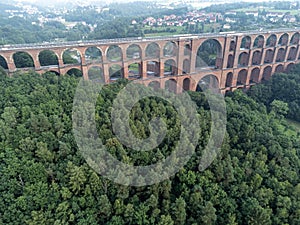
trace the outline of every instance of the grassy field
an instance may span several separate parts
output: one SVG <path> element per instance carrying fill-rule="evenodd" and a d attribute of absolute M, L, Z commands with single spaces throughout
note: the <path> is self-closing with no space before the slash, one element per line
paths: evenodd
<path fill-rule="evenodd" d="M 285 128 L 285 133 L 290 136 L 296 136 L 300 137 L 299 135 L 300 133 L 300 123 L 289 119 L 286 119 L 287 126 Z"/>
<path fill-rule="evenodd" d="M 293 15 L 296 15 L 300 13 L 300 11 L 296 10 L 278 10 L 270 8 L 264 7 L 266 8 L 253 7 L 249 7 L 251 8 L 246 8 L 236 9 L 236 11 L 244 12 L 247 11 L 254 11 L 263 10 L 263 9 L 267 12 L 280 12 L 285 13 L 289 12 Z"/>
<path fill-rule="evenodd" d="M 300 132 L 300 123 L 299 122 L 288 119 L 287 118 L 287 123 L 291 126 L 295 128 L 297 132 Z"/>

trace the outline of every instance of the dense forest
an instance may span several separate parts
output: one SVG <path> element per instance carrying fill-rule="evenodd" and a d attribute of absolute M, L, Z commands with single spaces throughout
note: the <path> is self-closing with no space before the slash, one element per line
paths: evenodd
<path fill-rule="evenodd" d="M 106 224 L 110 225 L 135 224 L 175 225 L 218 224 L 247 224 L 252 225 L 283 224 L 296 225 L 300 224 L 300 155 L 299 129 L 286 122 L 285 117 L 299 120 L 299 71 L 295 70 L 293 74 L 277 74 L 270 81 L 252 88 L 248 95 L 239 90 L 229 94 L 226 98 L 227 108 L 227 131 L 221 152 L 210 167 L 202 172 L 198 170 L 199 160 L 210 132 L 210 118 L 209 107 L 203 94 L 199 92 L 190 92 L 190 97 L 196 102 L 201 133 L 195 155 L 178 173 L 169 179 L 151 186 L 137 187 L 118 185 L 99 175 L 89 167 L 78 150 L 72 131 L 72 105 L 78 78 L 67 75 L 59 77 L 50 73 L 39 75 L 33 72 L 17 73 L 10 78 L 1 70 L 0 82 L 1 86 L 0 93 L 0 224 L 19 225 L 68 225 Z M 132 133 L 143 139 L 149 134 L 148 124 L 153 116 L 162 116 L 168 125 L 168 131 L 161 145 L 152 151 L 137 153 L 123 146 L 114 135 L 111 129 L 110 112 L 113 100 L 117 94 L 129 82 L 123 79 L 115 83 L 107 86 L 99 94 L 96 109 L 96 117 L 98 132 L 111 154 L 127 163 L 146 165 L 162 159 L 172 151 L 178 139 L 178 127 L 180 120 L 175 109 L 169 103 L 157 98 L 146 98 L 137 103 L 130 114 Z"/>

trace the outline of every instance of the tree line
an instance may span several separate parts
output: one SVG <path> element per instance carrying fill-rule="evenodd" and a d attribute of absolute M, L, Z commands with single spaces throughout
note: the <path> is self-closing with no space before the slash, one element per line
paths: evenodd
<path fill-rule="evenodd" d="M 50 73 L 39 75 L 33 72 L 18 72 L 9 78 L 1 69 L 0 112 L 0 224 L 22 225 L 59 224 L 107 224 L 111 225 L 134 224 L 185 225 L 208 224 L 280 224 L 296 225 L 300 223 L 299 144 L 299 134 L 283 121 L 285 112 L 277 109 L 286 109 L 286 104 L 275 103 L 271 94 L 263 94 L 292 83 L 298 74 L 278 74 L 267 83 L 258 85 L 249 92 L 249 96 L 239 91 L 230 94 L 226 97 L 227 111 L 227 132 L 220 153 L 209 168 L 202 172 L 198 171 L 198 163 L 210 134 L 210 117 L 209 106 L 203 94 L 199 92 L 189 92 L 190 96 L 196 104 L 201 133 L 194 157 L 175 175 L 160 183 L 144 187 L 131 187 L 116 184 L 98 174 L 90 168 L 78 150 L 72 131 L 72 110 L 74 94 L 79 79 L 70 75 L 60 76 Z M 146 138 L 149 134 L 148 123 L 153 117 L 160 116 L 168 126 L 168 131 L 162 143 L 152 151 L 136 152 L 122 145 L 111 130 L 110 110 L 117 93 L 128 84 L 128 80 L 119 80 L 115 83 L 107 86 L 99 94 L 96 107 L 96 118 L 98 134 L 112 155 L 122 161 L 134 165 L 148 165 L 163 159 L 173 151 L 179 136 L 180 119 L 172 105 L 157 98 L 146 98 L 138 102 L 130 113 L 130 124 L 133 134 L 140 138 Z M 293 100 L 284 98 L 285 93 L 278 93 L 277 100 L 283 103 L 288 102 L 289 118 L 297 119 L 290 112 L 299 99 Z M 299 96 L 299 89 L 286 88 L 286 92 L 290 91 Z"/>

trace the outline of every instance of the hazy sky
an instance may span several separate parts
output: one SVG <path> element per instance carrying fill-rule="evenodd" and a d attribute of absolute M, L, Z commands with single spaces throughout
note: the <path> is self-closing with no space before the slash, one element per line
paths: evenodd
<path fill-rule="evenodd" d="M 159 2 L 177 1 L 175 0 L 16 0 L 14 1 L 24 2 L 28 2 L 36 4 L 47 5 L 51 5 L 59 3 L 73 2 L 96 3 L 101 3 L 105 4 L 115 2 L 123 2 L 142 1 L 161 1 Z M 223 0 L 222 2 L 242 2 L 240 1 L 249 2 L 267 2 L 268 0 Z M 199 3 L 204 2 L 208 2 L 205 0 L 198 0 Z M 279 1 L 277 0 L 270 0 L 268 1 Z M 289 0 L 292 1 L 296 1 L 294 0 Z M 180 1 L 180 0 L 176 0 L 178 1 Z"/>

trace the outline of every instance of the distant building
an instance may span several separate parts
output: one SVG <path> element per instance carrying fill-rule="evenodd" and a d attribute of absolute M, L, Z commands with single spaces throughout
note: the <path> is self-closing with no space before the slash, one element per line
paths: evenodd
<path fill-rule="evenodd" d="M 223 27 L 225 29 L 230 29 L 231 27 L 231 25 L 229 24 L 224 24 Z"/>
<path fill-rule="evenodd" d="M 258 17 L 258 11 L 246 11 L 245 14 L 247 15 L 251 15 L 255 17 Z"/>

